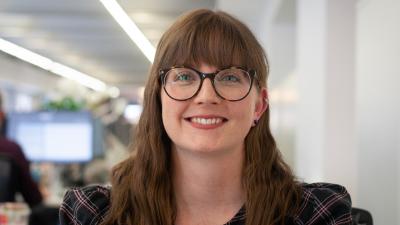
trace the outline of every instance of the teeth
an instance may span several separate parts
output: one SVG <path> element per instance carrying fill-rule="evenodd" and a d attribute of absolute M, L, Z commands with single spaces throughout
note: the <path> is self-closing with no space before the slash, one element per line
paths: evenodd
<path fill-rule="evenodd" d="M 220 118 L 207 118 L 209 119 L 202 118 L 192 117 L 191 120 L 191 122 L 197 123 L 205 125 L 217 124 L 222 122 L 222 119 Z"/>

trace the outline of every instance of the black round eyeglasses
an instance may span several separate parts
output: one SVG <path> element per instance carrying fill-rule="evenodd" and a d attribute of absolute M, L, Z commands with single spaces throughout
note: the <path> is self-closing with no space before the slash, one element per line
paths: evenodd
<path fill-rule="evenodd" d="M 239 101 L 245 98 L 250 93 L 252 85 L 256 75 L 256 71 L 252 69 L 248 70 L 240 67 L 230 67 L 225 69 L 219 70 L 214 73 L 204 73 L 192 68 L 180 66 L 178 67 L 173 67 L 166 69 L 161 69 L 159 72 L 160 78 L 164 89 L 167 95 L 171 98 L 178 101 L 184 101 L 192 98 L 197 95 L 200 90 L 205 79 L 209 78 L 217 95 L 223 99 L 230 101 Z"/>

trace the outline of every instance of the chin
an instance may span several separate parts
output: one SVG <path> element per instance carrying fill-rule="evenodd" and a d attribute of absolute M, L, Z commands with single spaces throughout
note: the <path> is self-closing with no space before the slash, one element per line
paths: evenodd
<path fill-rule="evenodd" d="M 225 148 L 221 146 L 215 146 L 203 145 L 199 144 L 201 145 L 192 146 L 188 148 L 186 148 L 186 151 L 189 151 L 196 154 L 206 155 L 210 155 L 221 154 L 229 152 L 230 149 L 233 149 L 231 148 Z"/>
<path fill-rule="evenodd" d="M 187 148 L 188 151 L 195 152 L 206 152 L 204 153 L 209 152 L 214 152 L 219 150 L 219 149 L 213 146 L 201 145 L 194 145 L 196 146 L 191 146 Z"/>

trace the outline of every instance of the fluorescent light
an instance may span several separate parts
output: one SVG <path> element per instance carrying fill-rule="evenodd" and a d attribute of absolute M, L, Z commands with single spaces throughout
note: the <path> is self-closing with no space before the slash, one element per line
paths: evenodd
<path fill-rule="evenodd" d="M 77 82 L 84 86 L 92 89 L 96 91 L 106 91 L 107 85 L 102 81 L 93 77 L 78 71 L 72 68 L 56 62 L 24 48 L 5 40 L 0 38 L 0 50 L 27 62 L 58 75 Z"/>
<path fill-rule="evenodd" d="M 105 83 L 97 79 L 85 74 L 78 71 L 67 66 L 57 63 L 53 63 L 49 71 L 54 72 L 52 73 L 58 74 L 64 77 L 74 81 L 78 82 L 83 85 L 97 91 L 105 91 L 106 87 Z"/>
<path fill-rule="evenodd" d="M 28 62 L 37 66 L 43 69 L 48 70 L 53 61 L 47 58 L 33 52 L 29 50 L 23 48 L 19 46 L 0 38 L 0 50 L 1 50 L 22 60 Z"/>
<path fill-rule="evenodd" d="M 155 48 L 143 33 L 131 19 L 118 3 L 114 0 L 100 0 L 100 1 L 117 22 L 128 35 L 131 39 L 139 48 L 149 61 L 153 63 L 154 58 L 155 54 Z"/>

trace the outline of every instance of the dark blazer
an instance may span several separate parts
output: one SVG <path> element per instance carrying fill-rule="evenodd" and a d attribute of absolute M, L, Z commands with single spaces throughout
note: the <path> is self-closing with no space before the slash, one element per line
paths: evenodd
<path fill-rule="evenodd" d="M 294 216 L 287 217 L 286 224 L 301 225 L 340 225 L 338 224 L 348 225 L 352 225 L 351 210 L 351 200 L 349 195 L 345 188 L 339 185 L 324 183 L 316 183 L 312 184 L 303 184 L 302 187 L 303 192 L 301 205 L 297 212 Z M 60 208 L 60 219 L 61 225 L 79 224 L 84 225 L 98 225 L 104 218 L 109 210 L 110 202 L 110 189 L 106 187 L 96 185 L 82 188 L 74 188 L 68 191 Z M 246 220 L 245 209 L 243 206 L 238 212 L 226 225 L 244 225 Z"/>

